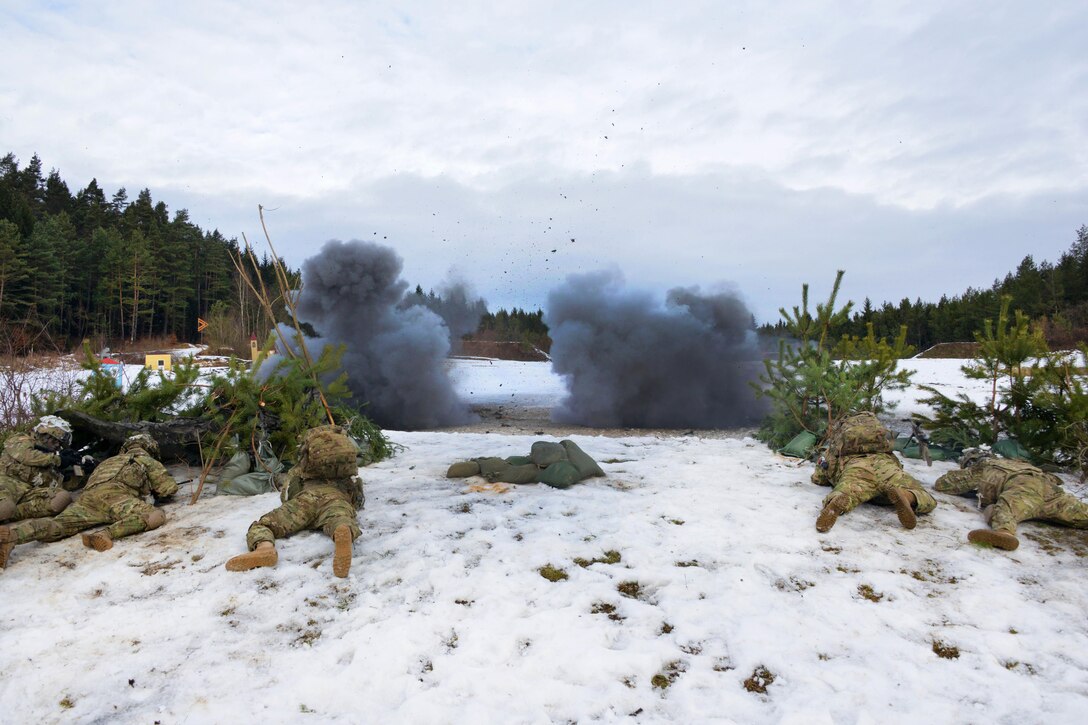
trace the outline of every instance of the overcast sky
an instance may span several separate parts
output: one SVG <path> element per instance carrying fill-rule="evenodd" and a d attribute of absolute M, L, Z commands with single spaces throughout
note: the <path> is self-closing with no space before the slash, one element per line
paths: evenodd
<path fill-rule="evenodd" d="M 775 321 L 778 307 L 798 303 L 803 281 L 825 296 L 837 268 L 845 268 L 844 295 L 855 300 L 928 299 L 990 284 L 1027 255 L 1056 261 L 1088 219 L 1088 3 L 1073 2 L 545 2 L 527 3 L 417 2 L 6 2 L 0 4 L 0 153 L 14 152 L 23 166 L 35 152 L 77 192 L 94 176 L 109 194 L 124 186 L 132 197 L 145 186 L 173 211 L 186 207 L 200 227 L 260 240 L 257 206 L 262 203 L 277 250 L 296 266 L 328 238 L 383 240 L 401 253 L 408 281 L 437 288 L 451 273 L 467 281 L 492 305 L 539 306 L 568 272 L 618 267 L 633 287 L 661 290 L 676 286 L 734 287 L 761 321 Z"/>

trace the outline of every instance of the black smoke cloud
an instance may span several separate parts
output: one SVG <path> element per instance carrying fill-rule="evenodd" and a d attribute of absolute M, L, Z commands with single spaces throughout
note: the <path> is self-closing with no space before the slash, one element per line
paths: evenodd
<path fill-rule="evenodd" d="M 450 280 L 440 285 L 438 294 L 422 294 L 412 291 L 407 293 L 400 304 L 402 310 L 415 306 L 422 306 L 438 315 L 444 322 L 448 330 L 451 352 L 460 354 L 463 336 L 477 331 L 481 318 L 488 312 L 486 300 L 477 297 L 465 281 Z"/>
<path fill-rule="evenodd" d="M 371 419 L 383 427 L 409 430 L 454 425 L 470 421 L 474 418 L 453 388 L 444 363 L 450 348 L 448 329 L 439 316 L 422 306 L 399 307 L 408 284 L 400 279 L 402 260 L 392 249 L 370 242 L 329 240 L 317 255 L 306 260 L 302 267 L 303 286 L 298 305 L 299 319 L 312 325 L 326 344 L 346 344 L 343 365 L 356 401 Z"/>
<path fill-rule="evenodd" d="M 550 293 L 546 317 L 553 341 L 551 352 L 553 369 L 567 380 L 568 395 L 553 413 L 554 420 L 598 427 L 713 428 L 748 425 L 759 419 L 765 410 L 749 385 L 762 367 L 748 308 L 732 294 L 701 295 L 697 288 L 676 288 L 668 293 L 665 306 L 655 301 L 649 294 L 625 290 L 619 273 L 603 272 L 569 276 L 564 284 Z"/>

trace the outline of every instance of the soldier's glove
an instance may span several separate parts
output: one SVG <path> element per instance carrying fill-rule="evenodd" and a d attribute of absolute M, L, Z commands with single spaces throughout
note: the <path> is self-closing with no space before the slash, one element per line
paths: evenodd
<path fill-rule="evenodd" d="M 89 455 L 84 455 L 81 460 L 79 465 L 83 470 L 85 475 L 90 475 L 95 469 L 99 463 L 95 458 Z"/>
<path fill-rule="evenodd" d="M 61 468 L 69 468 L 80 463 L 81 459 L 81 455 L 72 449 L 63 449 L 58 452 L 60 459 Z"/>
<path fill-rule="evenodd" d="M 826 458 L 822 456 L 820 456 L 817 461 L 817 464 L 820 469 L 827 471 L 829 467 L 829 464 Z"/>
<path fill-rule="evenodd" d="M 161 496 L 153 495 L 153 499 L 156 506 L 160 506 L 164 504 L 172 502 L 174 498 L 174 495 Z"/>

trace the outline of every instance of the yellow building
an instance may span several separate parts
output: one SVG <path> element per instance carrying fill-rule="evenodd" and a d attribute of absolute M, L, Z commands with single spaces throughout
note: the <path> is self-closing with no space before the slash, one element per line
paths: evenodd
<path fill-rule="evenodd" d="M 145 357 L 145 367 L 152 370 L 156 370 L 160 372 L 168 372 L 172 370 L 172 356 L 169 354 L 147 354 Z"/>

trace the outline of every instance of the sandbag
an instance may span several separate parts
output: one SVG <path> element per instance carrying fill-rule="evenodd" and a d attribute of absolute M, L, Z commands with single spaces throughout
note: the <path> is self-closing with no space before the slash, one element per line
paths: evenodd
<path fill-rule="evenodd" d="M 928 449 L 930 455 L 930 459 L 936 461 L 955 461 L 959 459 L 960 453 L 953 449 L 934 445 L 930 445 Z M 902 448 L 896 448 L 904 458 L 917 459 L 922 459 L 920 448 L 917 444 L 913 443 Z"/>
<path fill-rule="evenodd" d="M 1031 453 L 1015 439 L 1011 438 L 1006 438 L 996 442 L 992 447 L 993 452 L 1005 458 L 1031 462 L 1033 458 Z"/>
<path fill-rule="evenodd" d="M 818 439 L 816 435 L 808 431 L 802 431 L 776 452 L 791 457 L 808 459 L 817 444 Z"/>
<path fill-rule="evenodd" d="M 515 466 L 525 465 L 533 463 L 532 459 L 528 456 L 510 456 L 504 459 L 508 463 Z"/>
<path fill-rule="evenodd" d="M 510 466 L 501 471 L 492 474 L 487 476 L 488 481 L 493 482 L 500 482 L 516 484 L 522 484 L 537 483 L 538 475 L 543 471 L 533 463 L 516 466 Z"/>
<path fill-rule="evenodd" d="M 479 462 L 475 461 L 466 461 L 452 464 L 447 471 L 446 478 L 462 478 L 481 474 L 481 470 Z"/>
<path fill-rule="evenodd" d="M 223 482 L 228 482 L 239 476 L 249 473 L 251 469 L 251 463 L 248 451 L 239 451 L 233 455 L 220 471 L 219 481 L 221 486 Z"/>
<path fill-rule="evenodd" d="M 584 478 L 571 461 L 559 461 L 542 470 L 537 477 L 537 481 L 548 485 L 552 487 L 563 489 L 568 488 Z"/>
<path fill-rule="evenodd" d="M 564 448 L 566 455 L 568 461 L 575 466 L 582 478 L 604 476 L 605 474 L 603 470 L 595 460 L 587 454 L 575 443 L 569 439 L 561 440 L 560 445 Z"/>
<path fill-rule="evenodd" d="M 251 496 L 270 492 L 275 490 L 273 482 L 273 474 L 265 472 L 253 472 L 237 476 L 230 480 L 217 485 L 217 493 L 225 495 Z"/>
<path fill-rule="evenodd" d="M 480 474 L 487 477 L 494 475 L 511 467 L 511 464 L 503 459 L 494 457 L 485 457 L 474 459 L 479 465 L 480 469 Z"/>
<path fill-rule="evenodd" d="M 530 458 L 533 463 L 541 467 L 546 467 L 558 462 L 568 460 L 567 452 L 563 445 L 546 441 L 535 441 L 531 447 Z"/>

